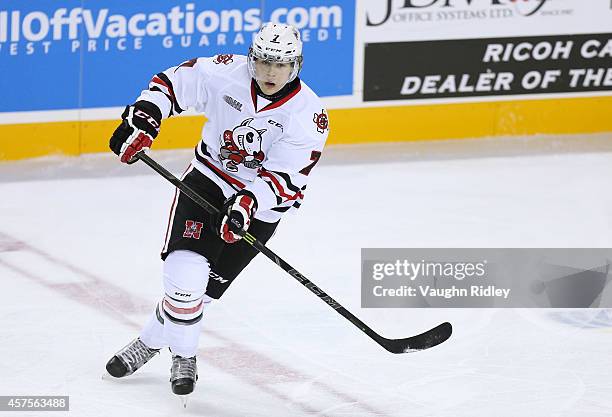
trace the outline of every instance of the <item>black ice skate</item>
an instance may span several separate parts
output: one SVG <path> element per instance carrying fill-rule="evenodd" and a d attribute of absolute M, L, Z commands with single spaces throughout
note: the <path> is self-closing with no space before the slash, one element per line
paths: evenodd
<path fill-rule="evenodd" d="M 136 338 L 126 346 L 116 353 L 106 364 L 106 369 L 111 376 L 119 378 L 133 374 L 138 369 L 150 360 L 154 356 L 159 353 L 159 349 L 154 349 L 150 348 L 143 343 L 140 338 Z"/>
<path fill-rule="evenodd" d="M 177 395 L 186 395 L 193 392 L 195 383 L 198 377 L 197 370 L 196 357 L 184 358 L 177 355 L 173 355 L 172 360 L 171 375 L 170 379 L 172 392 Z"/>

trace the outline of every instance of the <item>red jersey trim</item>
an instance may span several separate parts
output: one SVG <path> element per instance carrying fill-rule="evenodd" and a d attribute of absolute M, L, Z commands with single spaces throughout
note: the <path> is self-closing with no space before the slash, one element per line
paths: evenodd
<path fill-rule="evenodd" d="M 245 184 L 244 184 L 233 177 L 225 173 L 211 163 L 205 158 L 197 158 L 202 162 L 217 175 L 219 176 L 227 182 L 240 188 L 241 189 L 245 188 Z"/>
<path fill-rule="evenodd" d="M 299 198 L 303 199 L 303 195 L 300 191 L 292 195 L 287 194 L 282 186 L 276 177 L 272 174 L 266 171 L 262 171 L 259 175 L 263 177 L 269 178 L 275 186 L 279 193 L 281 197 L 284 197 L 287 201 L 291 200 L 295 200 Z"/>
<path fill-rule="evenodd" d="M 156 75 L 152 78 L 152 82 L 163 86 L 167 89 L 171 96 L 174 101 L 176 101 L 175 95 L 172 87 L 168 85 L 165 81 L 160 78 L 160 77 Z"/>
<path fill-rule="evenodd" d="M 260 110 L 257 109 L 257 96 L 255 86 L 255 81 L 256 80 L 252 79 L 251 84 L 251 96 L 255 110 L 257 113 L 273 109 L 279 107 L 288 101 L 300 92 L 301 88 L 301 82 L 297 84 L 296 88 L 280 99 L 276 101 L 270 103 Z"/>

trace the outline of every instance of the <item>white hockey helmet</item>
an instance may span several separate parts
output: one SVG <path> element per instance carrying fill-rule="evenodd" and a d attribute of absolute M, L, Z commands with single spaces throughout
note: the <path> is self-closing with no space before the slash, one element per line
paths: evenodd
<path fill-rule="evenodd" d="M 299 32 L 295 27 L 286 24 L 267 22 L 261 28 L 254 38 L 248 54 L 248 69 L 252 78 L 256 79 L 255 67 L 254 63 L 256 59 L 266 60 L 278 63 L 292 63 L 293 67 L 287 82 L 291 82 L 296 78 L 300 71 L 302 66 L 302 43 Z"/>

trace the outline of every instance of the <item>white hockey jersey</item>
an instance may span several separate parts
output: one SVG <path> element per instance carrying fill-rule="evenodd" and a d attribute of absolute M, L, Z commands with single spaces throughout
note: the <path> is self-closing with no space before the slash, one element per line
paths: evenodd
<path fill-rule="evenodd" d="M 196 148 L 196 155 L 192 163 L 197 169 L 216 183 L 227 198 L 244 187 L 256 196 L 258 203 L 257 219 L 268 222 L 278 221 L 283 213 L 300 208 L 310 171 L 319 159 L 329 131 L 327 113 L 318 97 L 305 83 L 298 79 L 291 84 L 292 88 L 278 101 L 270 101 L 257 95 L 254 82 L 248 72 L 246 56 L 226 54 L 208 58 L 193 59 L 154 76 L 149 85 L 149 89 L 142 92 L 138 99 L 152 102 L 159 107 L 164 118 L 178 114 L 191 107 L 208 118 L 202 132 L 202 137 Z"/>

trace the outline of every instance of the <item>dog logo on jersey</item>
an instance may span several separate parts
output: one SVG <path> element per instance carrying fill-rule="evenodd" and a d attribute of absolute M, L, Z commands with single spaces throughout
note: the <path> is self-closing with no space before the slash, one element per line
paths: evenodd
<path fill-rule="evenodd" d="M 219 157 L 224 163 L 227 170 L 231 172 L 237 172 L 240 164 L 248 168 L 255 169 L 260 168 L 265 156 L 261 149 L 262 137 L 263 133 L 268 129 L 256 129 L 249 124 L 255 119 L 248 118 L 232 130 L 225 130 L 222 137 Z"/>
<path fill-rule="evenodd" d="M 203 227 L 203 223 L 191 220 L 187 220 L 185 223 L 185 230 L 183 234 L 183 237 L 187 238 L 200 239 L 201 235 L 201 231 Z"/>
<path fill-rule="evenodd" d="M 329 123 L 328 122 L 328 118 L 326 114 L 324 109 L 322 109 L 321 114 L 314 113 L 313 121 L 315 124 L 319 133 L 323 134 L 328 128 Z"/>
<path fill-rule="evenodd" d="M 233 54 L 218 54 L 213 61 L 216 64 L 222 64 L 227 65 L 233 62 Z"/>

